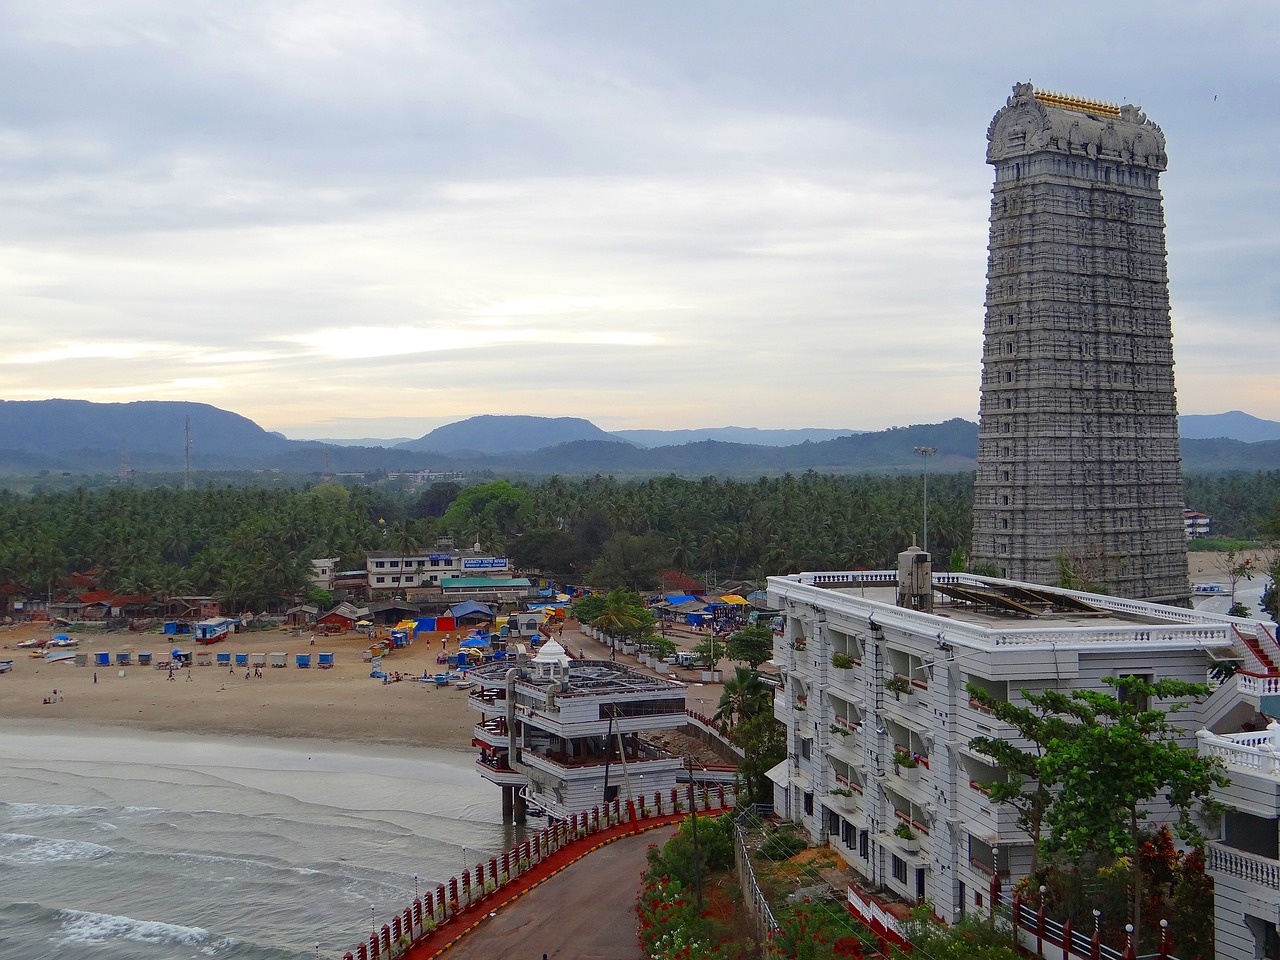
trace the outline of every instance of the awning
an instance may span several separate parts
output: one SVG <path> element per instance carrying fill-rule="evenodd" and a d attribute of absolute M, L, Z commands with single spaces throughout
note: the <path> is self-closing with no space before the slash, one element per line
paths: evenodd
<path fill-rule="evenodd" d="M 788 785 L 790 780 L 788 770 L 790 760 L 783 760 L 766 772 L 766 777 L 776 785 L 784 787 Z"/>
<path fill-rule="evenodd" d="M 737 605 L 748 605 L 749 601 L 738 595 L 734 594 L 722 596 L 721 595 L 720 600 L 725 603 Z"/>

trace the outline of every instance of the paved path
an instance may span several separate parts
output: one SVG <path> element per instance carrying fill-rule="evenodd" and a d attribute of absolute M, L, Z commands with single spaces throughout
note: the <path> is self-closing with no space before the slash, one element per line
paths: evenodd
<path fill-rule="evenodd" d="M 550 960 L 644 960 L 636 938 L 637 922 L 632 910 L 645 864 L 645 852 L 651 844 L 662 844 L 673 835 L 674 829 L 658 829 L 611 843 L 554 876 L 490 918 L 441 955 L 442 960 L 540 960 L 544 952 Z"/>

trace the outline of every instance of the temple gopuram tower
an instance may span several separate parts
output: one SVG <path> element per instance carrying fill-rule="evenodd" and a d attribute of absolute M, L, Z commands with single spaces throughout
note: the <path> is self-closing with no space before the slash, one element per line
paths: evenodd
<path fill-rule="evenodd" d="M 1189 595 L 1160 172 L 1167 168 L 1164 135 L 1139 109 L 1043 92 L 1021 82 L 989 125 L 987 160 L 996 170 L 991 205 L 978 461 L 974 513 L 973 561 L 994 564 L 1010 579 L 1099 590 L 1131 598 L 1177 601 Z"/>

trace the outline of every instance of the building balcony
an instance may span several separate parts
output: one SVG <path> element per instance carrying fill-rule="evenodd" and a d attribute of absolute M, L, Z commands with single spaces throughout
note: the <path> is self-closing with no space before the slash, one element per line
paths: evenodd
<path fill-rule="evenodd" d="M 477 724 L 473 731 L 473 741 L 477 746 L 481 743 L 496 748 L 506 748 L 508 744 L 508 732 L 505 717 L 494 717 Z"/>
<path fill-rule="evenodd" d="M 616 756 L 609 760 L 599 756 L 581 757 L 571 757 L 561 753 L 536 753 L 527 749 L 522 752 L 520 761 L 523 765 L 540 772 L 559 781 L 596 779 L 603 776 L 606 766 L 622 778 L 623 760 Z M 625 763 L 627 769 L 633 776 L 637 770 L 661 769 L 679 769 L 683 763 L 682 758 L 665 755 L 650 755 L 640 752 L 628 752 Z"/>
<path fill-rule="evenodd" d="M 481 689 L 468 694 L 467 701 L 469 706 L 482 712 L 490 714 L 497 713 L 505 713 L 506 705 L 505 690 L 500 696 L 498 691 Z"/>
<path fill-rule="evenodd" d="M 476 769 L 483 778 L 497 785 L 504 786 L 524 786 L 529 782 L 525 775 L 511 769 L 503 760 L 483 755 L 476 760 Z"/>
<path fill-rule="evenodd" d="M 1280 862 L 1228 847 L 1218 842 L 1209 842 L 1208 847 L 1208 856 L 1207 869 L 1212 873 L 1234 878 L 1275 893 L 1275 897 L 1280 897 Z"/>
<path fill-rule="evenodd" d="M 1220 759 L 1230 776 L 1240 772 L 1280 779 L 1280 725 L 1272 723 L 1270 730 L 1259 732 L 1245 732 L 1230 734 L 1216 734 L 1201 730 L 1198 735 L 1200 756 Z"/>

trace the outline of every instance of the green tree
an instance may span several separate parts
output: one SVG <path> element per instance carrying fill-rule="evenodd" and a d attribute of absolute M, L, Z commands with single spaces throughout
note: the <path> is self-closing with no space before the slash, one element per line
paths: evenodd
<path fill-rule="evenodd" d="M 766 626 L 749 626 L 736 631 L 726 639 L 727 656 L 731 659 L 747 663 L 753 671 L 758 669 L 760 665 L 771 658 L 773 654 L 773 632 Z"/>
<path fill-rule="evenodd" d="M 767 778 L 768 771 L 786 758 L 786 728 L 769 711 L 761 711 L 735 725 L 729 736 L 730 740 L 744 751 L 744 755 L 738 766 L 739 794 L 741 800 L 748 804 L 772 802 L 772 782 Z"/>
<path fill-rule="evenodd" d="M 1183 708 L 1188 700 L 1209 695 L 1207 685 L 1169 679 L 1153 682 L 1141 677 L 1103 678 L 1120 696 L 1089 690 L 1076 691 L 1071 695 L 1074 724 L 1070 736 L 1049 746 L 1046 763 L 1049 776 L 1061 789 L 1046 818 L 1050 828 L 1049 847 L 1079 860 L 1091 854 L 1105 859 L 1128 857 L 1131 863 L 1131 916 L 1136 942 L 1141 932 L 1142 877 L 1138 853 L 1147 802 L 1165 796 L 1178 816 L 1178 835 L 1187 843 L 1204 842 L 1191 817 L 1195 809 L 1221 810 L 1212 798 L 1214 790 L 1230 783 L 1217 758 L 1204 758 L 1178 741 L 1178 732 L 1167 716 Z M 1172 701 L 1166 709 L 1151 708 L 1152 701 Z"/>
<path fill-rule="evenodd" d="M 725 681 L 714 719 L 723 733 L 729 733 L 738 724 L 746 722 L 769 709 L 772 703 L 771 692 L 754 669 L 737 666 L 732 677 Z"/>
<path fill-rule="evenodd" d="M 1055 757 L 1050 756 L 1051 747 L 1060 749 L 1073 732 L 1072 725 L 1060 716 L 1071 708 L 1070 700 L 1062 694 L 1051 691 L 1043 695 L 1034 695 L 1024 690 L 1022 696 L 1025 706 L 998 699 L 983 687 L 969 682 L 967 692 L 971 700 L 989 711 L 996 719 L 1013 727 L 1017 731 L 1018 739 L 981 736 L 970 740 L 970 748 L 990 759 L 995 767 L 1003 771 L 1006 777 L 988 785 L 991 802 L 1005 804 L 1016 810 L 1018 824 L 1032 840 L 1031 875 L 1037 874 L 1044 820 L 1053 802 L 1054 772 Z M 1024 749 L 1016 745 L 1017 740 L 1027 741 L 1031 747 Z"/>

